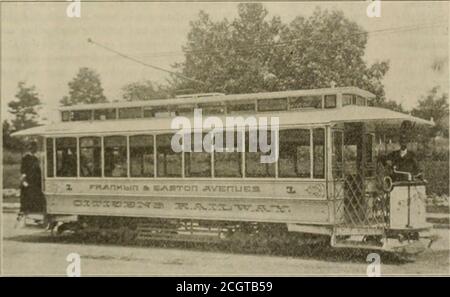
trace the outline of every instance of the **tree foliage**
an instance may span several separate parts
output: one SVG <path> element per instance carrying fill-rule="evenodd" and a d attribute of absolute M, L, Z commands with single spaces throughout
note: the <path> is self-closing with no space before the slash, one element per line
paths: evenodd
<path fill-rule="evenodd" d="M 17 151 L 23 151 L 23 142 L 19 139 L 11 137 L 11 133 L 21 130 L 38 126 L 39 114 L 38 114 L 41 103 L 35 86 L 27 86 L 23 80 L 18 83 L 18 90 L 15 96 L 17 99 L 8 103 L 8 112 L 14 116 L 10 121 L 5 120 L 2 122 L 3 144 L 4 148 Z"/>
<path fill-rule="evenodd" d="M 99 75 L 93 70 L 87 67 L 81 67 L 75 77 L 68 83 L 69 89 L 69 96 L 65 96 L 60 100 L 61 105 L 66 106 L 78 104 L 88 104 L 108 102 L 103 93 L 103 89 L 101 85 L 101 81 Z"/>
<path fill-rule="evenodd" d="M 15 96 L 17 99 L 8 103 L 9 111 L 13 116 L 13 118 L 11 121 L 11 131 L 17 131 L 33 127 L 38 125 L 38 121 L 39 117 L 38 113 L 38 109 L 41 103 L 39 96 L 36 90 L 35 86 L 26 86 L 26 82 L 20 81 L 18 84 L 18 91 Z"/>
<path fill-rule="evenodd" d="M 213 22 L 207 13 L 201 11 L 197 20 L 190 23 L 191 28 L 184 47 L 185 61 L 175 65 L 183 75 L 202 81 L 204 85 L 174 78 L 172 83 L 179 89 L 192 89 L 197 92 L 211 92 L 240 93 L 329 87 L 333 81 L 338 86 L 357 86 L 377 94 L 377 102 L 384 101 L 384 92 L 382 80 L 389 68 L 388 62 L 384 61 L 369 65 L 363 60 L 368 34 L 357 24 L 347 19 L 342 12 L 316 9 L 311 17 L 298 16 L 289 24 L 283 23 L 279 17 L 267 18 L 268 12 L 261 3 L 240 3 L 238 7 L 238 17 L 231 21 L 225 19 Z"/>
<path fill-rule="evenodd" d="M 148 81 L 130 83 L 126 85 L 122 88 L 123 98 L 128 101 L 144 100 L 163 99 L 168 98 L 172 95 L 170 91 L 166 88 L 162 86 L 156 85 L 150 81 L 146 80 Z"/>
<path fill-rule="evenodd" d="M 423 96 L 418 102 L 417 107 L 413 108 L 412 115 L 426 119 L 434 119 L 435 125 L 431 130 L 431 136 L 435 136 L 439 135 L 447 137 L 449 136 L 449 113 L 448 94 L 440 92 L 440 87 L 436 86 L 431 89 L 427 95 Z"/>

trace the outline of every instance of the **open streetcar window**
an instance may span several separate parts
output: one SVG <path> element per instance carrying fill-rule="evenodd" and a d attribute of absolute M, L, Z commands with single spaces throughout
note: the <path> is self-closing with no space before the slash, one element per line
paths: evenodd
<path fill-rule="evenodd" d="M 350 94 L 343 94 L 342 97 L 342 105 L 344 106 L 349 105 L 353 105 L 364 106 L 368 104 L 366 104 L 366 100 L 364 97 L 356 95 Z"/>
<path fill-rule="evenodd" d="M 202 109 L 202 114 L 207 115 L 221 114 L 225 114 L 225 112 L 226 108 L 224 104 L 220 102 L 211 102 L 207 103 L 199 103 L 197 107 Z"/>
<path fill-rule="evenodd" d="M 327 108 L 336 108 L 337 104 L 337 102 L 336 95 L 325 95 L 324 98 L 324 107 Z"/>
<path fill-rule="evenodd" d="M 71 117 L 71 112 L 69 111 L 62 111 L 61 114 L 61 118 L 63 122 L 65 122 L 70 121 Z"/>
<path fill-rule="evenodd" d="M 175 114 L 178 116 L 193 116 L 195 105 L 193 104 L 187 104 L 183 105 L 179 105 L 176 107 Z"/>
<path fill-rule="evenodd" d="M 287 102 L 287 98 L 277 98 L 273 99 L 262 99 L 258 100 L 258 111 L 263 111 L 261 112 L 268 111 L 280 111 L 287 110 L 288 103 Z"/>
<path fill-rule="evenodd" d="M 366 176 L 374 176 L 376 172 L 374 161 L 375 157 L 374 156 L 374 150 L 375 152 L 374 145 L 374 135 L 369 133 L 365 133 L 367 134 L 364 134 L 364 147 L 365 145 L 364 154 L 365 152 L 364 158 L 367 166 L 366 171 Z"/>
<path fill-rule="evenodd" d="M 255 112 L 256 107 L 254 101 L 243 101 L 245 102 L 239 101 L 230 101 L 232 102 L 228 102 L 227 111 L 229 113 L 238 113 Z"/>
<path fill-rule="evenodd" d="M 56 138 L 56 159 L 57 173 L 56 171 L 58 177 L 77 177 L 77 139 L 70 137 L 66 137 L 64 138 Z"/>
<path fill-rule="evenodd" d="M 157 160 L 157 177 L 182 177 L 182 154 L 177 152 L 173 152 L 171 144 L 172 134 L 166 134 L 162 135 L 156 135 Z"/>
<path fill-rule="evenodd" d="M 314 108 L 317 109 L 321 109 L 322 107 L 322 96 L 300 96 L 302 97 L 289 98 L 289 107 L 291 110 L 300 109 L 310 109 Z"/>
<path fill-rule="evenodd" d="M 325 155 L 325 132 L 324 128 L 315 128 L 317 129 L 313 129 L 313 177 L 316 178 L 324 178 L 325 176 L 325 159 L 324 161 Z"/>
<path fill-rule="evenodd" d="M 309 129 L 289 129 L 287 130 L 281 130 L 280 133 L 279 145 L 280 149 L 278 164 L 279 177 L 296 177 L 311 178 L 311 157 L 310 150 L 311 146 L 310 131 Z"/>
<path fill-rule="evenodd" d="M 92 110 L 75 110 L 77 111 L 72 111 L 72 121 L 87 121 L 92 120 Z"/>
<path fill-rule="evenodd" d="M 120 108 L 119 111 L 119 119 L 127 119 L 142 118 L 143 114 L 142 113 L 142 108 L 140 107 L 134 107 L 130 108 Z"/>
<path fill-rule="evenodd" d="M 154 150 L 153 135 L 137 135 L 135 136 L 130 136 L 129 142 L 130 146 L 130 173 L 132 177 L 154 177 Z"/>
<path fill-rule="evenodd" d="M 127 142 L 125 136 L 109 136 L 104 138 L 104 175 L 107 177 L 127 177 Z"/>
<path fill-rule="evenodd" d="M 198 142 L 197 148 L 194 140 L 195 136 L 203 138 L 206 134 L 194 133 L 193 134 L 185 135 L 185 139 L 190 137 L 191 147 L 191 152 L 185 152 L 185 177 L 211 177 L 211 153 L 205 152 L 202 146 L 202 142 Z"/>
<path fill-rule="evenodd" d="M 364 106 L 366 105 L 366 101 L 364 97 L 358 96 L 356 96 L 356 105 L 360 106 Z"/>
<path fill-rule="evenodd" d="M 215 135 L 214 143 L 217 144 L 217 148 L 215 148 L 214 157 L 214 173 L 215 177 L 242 177 L 242 153 L 243 149 L 242 136 L 241 132 L 224 132 Z M 221 139 L 223 143 L 223 147 L 220 143 L 221 142 L 217 139 Z M 229 140 L 228 142 L 226 138 L 228 134 Z"/>
<path fill-rule="evenodd" d="M 246 132 L 245 161 L 245 173 L 247 177 L 275 177 L 275 163 L 261 163 L 261 156 L 266 155 L 270 155 L 270 152 L 266 153 L 262 152 L 258 143 L 258 139 L 261 144 L 261 139 L 259 138 L 264 138 L 264 141 L 269 147 L 271 143 L 271 131 L 265 131 L 259 130 L 257 131 L 253 131 L 253 133 L 257 133 L 257 137 L 249 137 L 252 132 Z M 255 153 L 255 148 L 257 149 Z"/>
<path fill-rule="evenodd" d="M 341 131 L 333 131 L 332 138 L 333 143 L 332 148 L 332 173 L 335 179 L 336 178 L 342 178 L 343 174 L 343 132 Z"/>
<path fill-rule="evenodd" d="M 97 120 L 103 120 L 116 119 L 116 109 L 112 108 L 108 109 L 102 109 L 94 110 L 94 119 Z"/>
<path fill-rule="evenodd" d="M 46 157 L 47 173 L 47 177 L 53 177 L 54 175 L 54 161 L 53 157 L 54 155 L 53 138 L 47 138 L 46 141 Z"/>
<path fill-rule="evenodd" d="M 101 137 L 83 137 L 79 139 L 80 143 L 80 177 L 101 177 Z"/>

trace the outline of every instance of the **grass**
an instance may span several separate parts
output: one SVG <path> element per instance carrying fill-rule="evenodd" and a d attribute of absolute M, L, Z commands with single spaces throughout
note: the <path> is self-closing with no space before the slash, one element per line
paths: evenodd
<path fill-rule="evenodd" d="M 19 187 L 20 173 L 20 165 L 18 164 L 4 164 L 3 167 L 3 187 L 4 189 L 13 188 L 17 188 Z"/>
<path fill-rule="evenodd" d="M 21 153 L 15 152 L 8 150 L 4 149 L 3 152 L 3 165 L 15 165 L 20 164 L 22 156 Z"/>

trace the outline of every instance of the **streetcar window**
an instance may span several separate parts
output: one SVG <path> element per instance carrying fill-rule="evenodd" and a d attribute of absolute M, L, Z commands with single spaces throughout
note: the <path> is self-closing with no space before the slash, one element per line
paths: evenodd
<path fill-rule="evenodd" d="M 279 177 L 302 177 L 306 178 L 311 176 L 310 138 L 310 130 L 304 129 L 289 129 L 280 131 L 279 144 L 280 149 L 278 163 Z"/>
<path fill-rule="evenodd" d="M 193 116 L 195 105 L 190 104 L 188 105 L 178 105 L 175 112 L 177 116 Z"/>
<path fill-rule="evenodd" d="M 144 107 L 143 110 L 143 117 L 146 118 L 153 118 L 154 116 L 154 112 L 152 107 Z"/>
<path fill-rule="evenodd" d="M 80 143 L 80 177 L 101 177 L 101 137 L 83 137 L 79 139 Z"/>
<path fill-rule="evenodd" d="M 156 106 L 152 108 L 153 116 L 161 118 L 162 117 L 168 117 L 175 116 L 175 112 L 171 110 L 168 106 Z"/>
<path fill-rule="evenodd" d="M 343 170 L 342 166 L 343 158 L 343 133 L 340 131 L 334 131 L 333 134 L 332 158 L 332 164 L 333 176 L 336 178 L 341 178 L 342 176 Z"/>
<path fill-rule="evenodd" d="M 125 136 L 109 136 L 104 138 L 104 175 L 107 177 L 127 177 L 127 142 Z"/>
<path fill-rule="evenodd" d="M 62 111 L 61 113 L 61 117 L 63 122 L 70 121 L 71 116 L 71 112 L 69 111 Z"/>
<path fill-rule="evenodd" d="M 373 142 L 374 135 L 370 134 L 366 134 L 364 135 L 365 149 L 365 161 L 369 163 L 373 162 Z"/>
<path fill-rule="evenodd" d="M 119 111 L 119 119 L 129 119 L 138 118 L 142 118 L 142 111 L 141 107 L 133 107 L 131 108 L 120 108 Z"/>
<path fill-rule="evenodd" d="M 207 134 L 193 133 L 194 134 L 185 135 L 185 139 L 190 139 L 191 148 L 191 152 L 185 152 L 185 177 L 211 177 L 211 154 L 207 152 L 203 149 L 202 142 L 195 142 L 195 136 L 201 139 Z"/>
<path fill-rule="evenodd" d="M 130 136 L 129 140 L 130 146 L 130 173 L 132 177 L 154 177 L 154 150 L 153 135 L 137 135 L 135 136 Z"/>
<path fill-rule="evenodd" d="M 225 114 L 225 106 L 220 102 L 213 102 L 209 103 L 199 103 L 197 107 L 202 109 L 202 114 L 206 115 L 221 114 Z"/>
<path fill-rule="evenodd" d="M 261 139 L 263 138 L 268 147 L 271 147 L 271 131 L 256 131 L 246 132 L 245 161 L 245 171 L 247 177 L 275 177 L 275 163 L 261 163 L 261 157 L 265 155 L 270 155 L 270 151 L 266 152 L 262 152 L 260 146 L 257 142 L 261 143 Z M 255 133 L 252 137 L 252 132 Z"/>
<path fill-rule="evenodd" d="M 366 104 L 365 98 L 360 96 L 356 96 L 356 105 L 361 106 L 365 106 Z"/>
<path fill-rule="evenodd" d="M 116 119 L 116 109 L 112 108 L 110 109 L 102 109 L 94 110 L 94 119 L 97 120 L 101 120 Z"/>
<path fill-rule="evenodd" d="M 277 98 L 275 99 L 262 99 L 258 100 L 258 111 L 280 111 L 287 110 L 287 98 Z"/>
<path fill-rule="evenodd" d="M 243 151 L 242 135 L 241 132 L 233 132 L 229 131 L 228 133 L 223 132 L 219 133 L 214 136 L 215 149 L 214 156 L 214 173 L 215 177 L 242 177 L 242 156 L 241 152 Z M 227 142 L 227 137 L 229 138 Z"/>
<path fill-rule="evenodd" d="M 342 106 L 350 105 L 353 104 L 353 98 L 354 96 L 350 94 L 343 94 L 342 97 Z"/>
<path fill-rule="evenodd" d="M 376 172 L 375 173 L 374 154 L 374 135 L 372 134 L 364 134 L 365 155 L 366 156 L 364 156 L 367 167 L 366 165 L 366 176 L 374 176 Z"/>
<path fill-rule="evenodd" d="M 327 108 L 335 108 L 337 104 L 336 101 L 336 95 L 325 95 L 324 98 L 324 107 Z"/>
<path fill-rule="evenodd" d="M 173 134 L 166 134 L 162 135 L 157 135 L 156 138 L 157 164 L 157 177 L 182 177 L 182 157 L 181 152 L 174 152 L 171 145 L 171 141 Z"/>
<path fill-rule="evenodd" d="M 325 154 L 325 147 L 324 143 L 325 139 L 325 132 L 323 128 L 317 128 L 313 130 L 313 177 L 316 178 L 324 178 L 325 174 L 325 160 L 324 162 Z"/>
<path fill-rule="evenodd" d="M 297 109 L 308 109 L 312 108 L 321 109 L 322 107 L 322 97 L 320 96 L 303 96 L 299 97 L 291 98 L 289 100 L 289 108 L 294 110 Z"/>
<path fill-rule="evenodd" d="M 239 113 L 250 112 L 254 112 L 256 108 L 255 107 L 255 103 L 252 101 L 243 102 L 239 101 L 234 101 L 236 102 L 230 102 L 228 103 L 227 112 L 230 113 Z"/>
<path fill-rule="evenodd" d="M 75 111 L 72 111 L 72 119 L 70 120 L 77 121 L 85 121 L 92 120 L 92 110 L 79 110 Z"/>
<path fill-rule="evenodd" d="M 67 137 L 65 138 L 56 138 L 56 163 L 57 171 L 56 173 L 58 177 L 77 177 L 77 138 L 71 138 Z"/>
<path fill-rule="evenodd" d="M 54 153 L 53 142 L 53 138 L 47 138 L 46 141 L 46 155 L 47 173 L 47 177 L 53 177 L 54 175 L 54 162 L 53 157 Z"/>

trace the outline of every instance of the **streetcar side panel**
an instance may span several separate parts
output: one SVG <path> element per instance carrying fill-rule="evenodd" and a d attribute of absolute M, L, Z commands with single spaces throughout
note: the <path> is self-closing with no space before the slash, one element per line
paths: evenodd
<path fill-rule="evenodd" d="M 326 185 L 324 181 L 289 181 L 273 180 L 269 181 L 243 180 L 182 180 L 178 179 L 170 180 L 133 180 L 95 179 L 89 180 L 57 179 L 46 181 L 47 210 L 49 214 L 120 216 L 141 217 L 176 218 L 245 221 L 274 222 L 308 224 L 329 224 L 329 209 L 326 191 Z"/>

